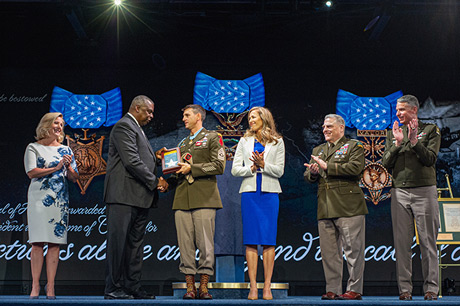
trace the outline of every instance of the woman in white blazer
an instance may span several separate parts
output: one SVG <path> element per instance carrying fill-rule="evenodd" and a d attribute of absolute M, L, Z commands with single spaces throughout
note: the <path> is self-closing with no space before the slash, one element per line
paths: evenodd
<path fill-rule="evenodd" d="M 263 107 L 254 107 L 248 113 L 249 127 L 244 136 L 239 141 L 234 158 L 232 170 L 232 175 L 244 178 L 240 187 L 241 199 L 241 205 L 243 224 L 243 241 L 246 246 L 246 257 L 250 282 L 250 291 L 247 299 L 254 300 L 258 298 L 258 294 L 256 278 L 258 257 L 257 246 L 262 244 L 263 248 L 264 282 L 263 299 L 272 300 L 271 285 L 271 278 L 273 274 L 279 205 L 279 195 L 281 188 L 278 179 L 284 174 L 285 150 L 283 139 L 276 129 L 273 117 L 269 110 Z"/>

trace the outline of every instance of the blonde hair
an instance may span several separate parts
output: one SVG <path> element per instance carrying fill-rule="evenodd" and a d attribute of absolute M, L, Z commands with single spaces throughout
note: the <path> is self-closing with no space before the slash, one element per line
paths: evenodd
<path fill-rule="evenodd" d="M 262 121 L 262 128 L 259 135 L 263 138 L 258 140 L 264 144 L 273 142 L 277 145 L 279 139 L 283 137 L 277 132 L 275 123 L 273 117 L 271 113 L 266 107 L 260 107 L 256 106 L 249 110 L 248 115 L 248 120 L 251 113 L 252 112 L 256 111 L 259 115 Z M 256 133 L 249 128 L 244 135 L 244 137 L 248 137 L 252 136 L 256 137 Z"/>
<path fill-rule="evenodd" d="M 59 117 L 63 118 L 62 114 L 58 112 L 54 112 L 50 113 L 46 113 L 41 119 L 36 129 L 36 134 L 35 138 L 37 141 L 49 137 L 50 134 L 49 131 L 53 124 L 55 120 Z M 65 134 L 64 133 L 64 129 L 62 129 L 58 140 L 61 144 L 64 139 Z"/>

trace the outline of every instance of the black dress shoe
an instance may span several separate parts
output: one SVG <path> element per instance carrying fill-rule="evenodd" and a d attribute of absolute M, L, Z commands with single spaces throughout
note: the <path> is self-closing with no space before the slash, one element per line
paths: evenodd
<path fill-rule="evenodd" d="M 128 294 L 121 289 L 118 289 L 114 291 L 109 293 L 105 293 L 104 295 L 104 299 L 133 299 L 133 296 L 129 294 Z"/>
<path fill-rule="evenodd" d="M 149 293 L 144 290 L 140 290 L 132 292 L 131 291 L 131 295 L 132 295 L 134 299 L 154 299 L 156 298 L 154 294 Z"/>

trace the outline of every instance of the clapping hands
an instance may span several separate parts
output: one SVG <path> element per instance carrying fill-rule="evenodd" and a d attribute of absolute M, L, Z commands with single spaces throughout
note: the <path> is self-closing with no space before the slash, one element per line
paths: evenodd
<path fill-rule="evenodd" d="M 414 145 L 416 144 L 418 140 L 417 136 L 418 132 L 418 121 L 417 119 L 413 119 L 409 122 L 408 127 L 408 137 L 411 144 Z"/>
<path fill-rule="evenodd" d="M 248 159 L 253 162 L 253 165 L 251 165 L 251 171 L 254 172 L 259 168 L 263 169 L 265 165 L 264 158 L 263 159 L 264 151 L 260 153 L 257 151 L 256 151 L 252 153 L 252 157 Z"/>
<path fill-rule="evenodd" d="M 395 139 L 395 144 L 397 147 L 400 146 L 403 140 L 404 136 L 402 130 L 399 126 L 399 125 L 398 121 L 394 121 L 394 123 L 392 129 L 393 135 Z"/>
<path fill-rule="evenodd" d="M 73 157 L 72 155 L 64 155 L 63 158 L 64 164 L 67 169 L 70 165 L 72 161 Z"/>
<path fill-rule="evenodd" d="M 67 168 L 70 166 L 73 156 L 71 155 L 63 155 L 63 157 L 55 168 L 57 170 L 59 170 L 63 168 L 64 165 L 66 169 Z"/>
<path fill-rule="evenodd" d="M 319 173 L 319 165 L 316 163 L 310 163 L 312 164 L 305 163 L 304 166 L 305 166 L 309 169 L 311 174 L 316 175 Z"/>
<path fill-rule="evenodd" d="M 414 145 L 418 142 L 417 133 L 418 135 L 418 120 L 416 119 L 412 119 L 407 126 L 408 128 L 408 138 L 411 144 Z M 396 146 L 400 146 L 403 140 L 404 136 L 402 130 L 399 126 L 399 125 L 398 121 L 395 121 L 392 129 L 395 140 L 395 144 Z"/>
<path fill-rule="evenodd" d="M 309 168 L 311 174 L 316 175 L 319 173 L 319 169 L 327 170 L 327 163 L 318 156 L 312 155 L 311 154 L 311 158 L 317 163 L 312 163 L 310 164 L 306 163 L 303 165 L 307 167 L 308 168 Z"/>

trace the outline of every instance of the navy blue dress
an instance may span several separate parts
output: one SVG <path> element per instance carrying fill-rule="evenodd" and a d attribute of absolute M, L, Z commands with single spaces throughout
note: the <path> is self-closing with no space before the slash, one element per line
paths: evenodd
<path fill-rule="evenodd" d="M 257 188 L 255 192 L 243 192 L 241 198 L 241 206 L 243 226 L 243 243 L 246 245 L 276 245 L 277 227 L 279 208 L 279 198 L 278 193 L 261 192 L 262 173 L 257 173 Z M 264 148 L 257 140 L 254 145 L 254 151 L 263 152 Z"/>

